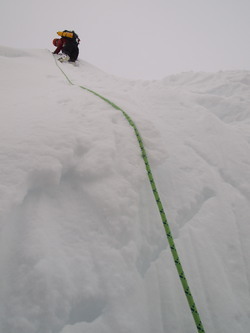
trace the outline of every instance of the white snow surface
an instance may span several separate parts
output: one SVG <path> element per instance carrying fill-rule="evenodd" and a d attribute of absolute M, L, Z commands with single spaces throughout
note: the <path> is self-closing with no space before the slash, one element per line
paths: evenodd
<path fill-rule="evenodd" d="M 70 85 L 58 67 L 52 54 L 47 50 L 22 50 L 0 47 L 1 88 L 0 157 L 0 333 L 195 333 L 196 328 L 173 262 L 163 227 L 147 177 L 144 164 L 134 131 L 121 112 L 79 86 L 87 87 L 108 98 L 129 114 L 136 124 L 142 136 L 154 176 L 189 284 L 206 332 L 247 333 L 250 326 L 250 300 L 249 293 L 250 271 L 250 71 L 229 71 L 214 73 L 200 73 L 190 72 L 173 75 L 159 81 L 130 81 L 107 74 L 83 60 L 79 60 L 76 66 L 66 63 L 59 65 L 75 85 Z"/>

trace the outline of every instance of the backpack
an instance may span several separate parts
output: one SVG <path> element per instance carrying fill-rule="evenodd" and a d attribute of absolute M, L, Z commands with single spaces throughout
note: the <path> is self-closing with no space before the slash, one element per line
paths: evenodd
<path fill-rule="evenodd" d="M 65 31 L 60 32 L 62 31 L 57 32 L 58 35 L 64 38 L 72 41 L 78 45 L 80 42 L 80 40 L 77 34 L 73 31 L 63 30 Z"/>

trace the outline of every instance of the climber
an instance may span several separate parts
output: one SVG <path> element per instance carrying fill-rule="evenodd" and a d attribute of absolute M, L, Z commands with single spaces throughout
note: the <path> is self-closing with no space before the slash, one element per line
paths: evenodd
<path fill-rule="evenodd" d="M 80 41 L 80 40 L 77 34 L 73 31 L 64 30 L 63 32 L 57 32 L 57 34 L 62 37 L 60 39 L 56 37 L 53 41 L 53 45 L 57 47 L 53 54 L 58 54 L 61 50 L 63 54 L 62 57 L 58 59 L 58 60 L 62 62 L 66 61 L 75 62 L 77 59 L 79 54 L 79 50 L 78 45 Z"/>

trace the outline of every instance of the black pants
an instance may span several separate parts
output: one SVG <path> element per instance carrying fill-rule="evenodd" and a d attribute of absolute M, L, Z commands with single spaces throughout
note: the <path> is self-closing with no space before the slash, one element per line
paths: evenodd
<path fill-rule="evenodd" d="M 67 41 L 67 42 L 64 47 L 63 46 L 62 52 L 70 57 L 70 61 L 75 62 L 77 60 L 79 53 L 79 49 L 77 44 L 73 42 L 69 41 Z"/>

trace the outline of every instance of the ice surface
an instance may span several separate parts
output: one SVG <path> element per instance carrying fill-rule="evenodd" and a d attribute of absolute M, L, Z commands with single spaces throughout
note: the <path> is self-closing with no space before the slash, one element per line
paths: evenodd
<path fill-rule="evenodd" d="M 75 85 L 70 85 L 57 67 L 49 50 L 18 50 L 0 47 L 1 86 L 0 161 L 0 264 L 1 271 L 0 288 L 0 333 L 194 333 L 196 329 L 175 269 L 161 222 L 147 178 L 139 147 L 132 128 L 121 113 L 94 95 L 78 87 L 82 85 L 105 96 L 125 110 L 135 122 L 142 136 L 161 197 L 185 272 L 206 332 L 247 333 L 250 326 L 250 303 L 249 292 L 250 270 L 250 145 L 250 71 L 240 71 L 209 73 L 182 73 L 168 77 L 160 81 L 132 81 L 108 75 L 81 59 L 77 67 L 66 63 L 60 65 Z"/>

